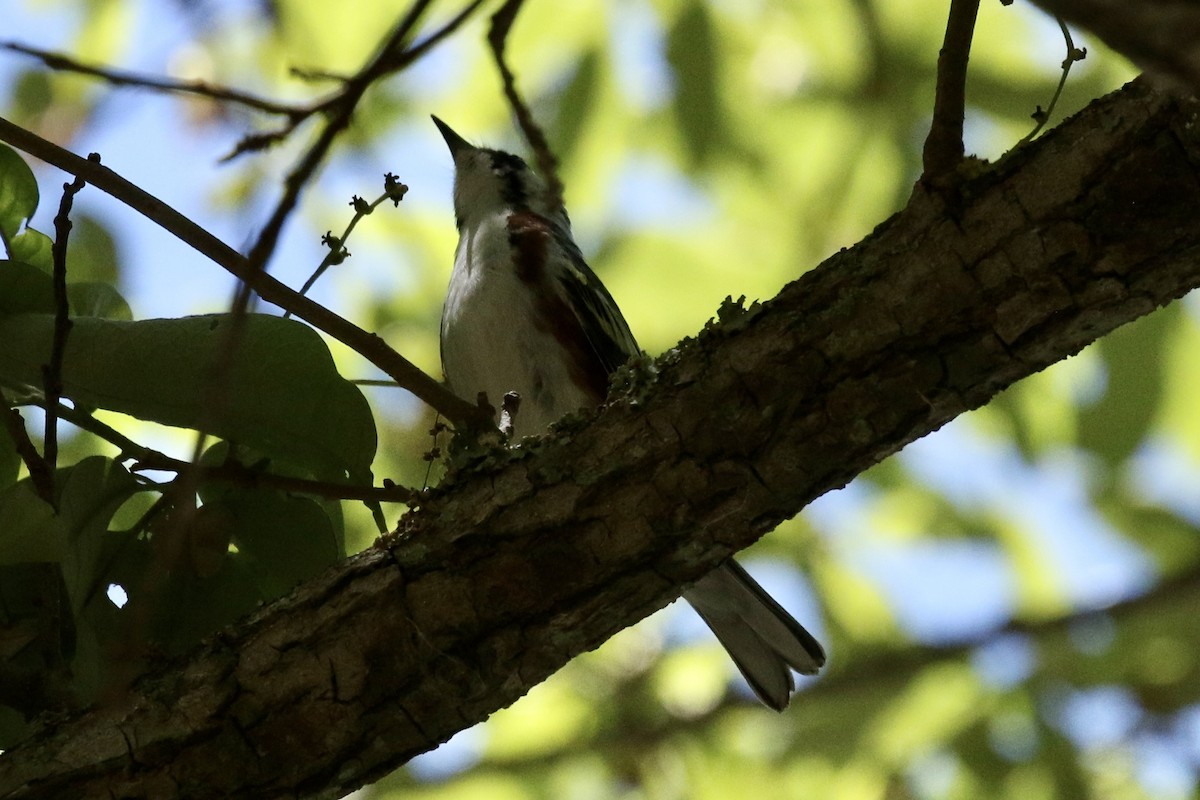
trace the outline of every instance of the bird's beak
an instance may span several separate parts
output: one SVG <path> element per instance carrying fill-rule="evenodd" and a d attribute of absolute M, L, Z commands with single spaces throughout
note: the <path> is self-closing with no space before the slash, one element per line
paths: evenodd
<path fill-rule="evenodd" d="M 460 136 L 444 122 L 437 117 L 431 115 L 432 120 L 436 124 L 444 139 L 453 157 L 457 157 L 459 153 L 474 149 L 472 145 Z"/>

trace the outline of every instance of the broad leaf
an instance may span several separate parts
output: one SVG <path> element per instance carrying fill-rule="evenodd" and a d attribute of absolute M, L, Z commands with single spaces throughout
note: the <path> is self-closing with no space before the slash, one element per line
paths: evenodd
<path fill-rule="evenodd" d="M 128 303 L 115 287 L 107 283 L 90 281 L 68 284 L 67 293 L 72 315 L 84 317 L 96 317 L 124 321 L 132 321 L 132 312 Z"/>
<path fill-rule="evenodd" d="M 47 275 L 51 274 L 53 267 L 53 241 L 45 234 L 37 230 L 26 228 L 14 237 L 10 244 L 11 256 L 14 260 L 26 262 L 38 268 Z"/>
<path fill-rule="evenodd" d="M 31 169 L 18 153 L 6 145 L 0 144 L 0 231 L 6 239 L 11 239 L 16 235 L 22 224 L 32 216 L 38 205 L 39 196 L 37 184 Z"/>
<path fill-rule="evenodd" d="M 240 553 L 247 558 L 248 568 L 256 577 L 260 591 L 268 598 L 280 596 L 301 582 L 316 575 L 339 560 L 344 554 L 330 519 L 320 505 L 308 498 L 292 496 L 273 491 L 238 490 L 226 494 L 214 504 L 206 505 L 205 509 L 216 508 L 225 514 L 232 527 L 231 536 Z"/>
<path fill-rule="evenodd" d="M 54 303 L 52 279 L 49 274 L 29 263 L 21 261 L 0 261 L 0 315 L 11 314 L 41 313 L 54 314 Z"/>
<path fill-rule="evenodd" d="M 59 518 L 66 533 L 67 546 L 62 560 L 64 581 L 75 613 L 79 612 L 100 589 L 101 577 L 106 568 L 104 555 L 108 549 L 110 533 L 108 524 L 116 510 L 142 487 L 122 465 L 105 457 L 93 456 L 57 473 Z"/>
<path fill-rule="evenodd" d="M 63 369 L 65 393 L 72 401 L 168 425 L 202 430 L 302 465 L 323 479 L 368 481 L 376 444 L 374 421 L 362 393 L 338 374 L 325 343 L 313 330 L 297 322 L 260 314 L 244 318 L 241 336 L 229 358 L 231 319 L 223 314 L 129 322 L 77 317 L 69 335 Z M 36 388 L 42 384 L 42 365 L 49 361 L 54 325 L 53 314 L 22 314 L 0 319 L 0 383 Z M 229 361 L 223 383 L 215 383 L 219 364 Z"/>
<path fill-rule="evenodd" d="M 38 313 L 55 314 L 55 307 L 52 276 L 37 265 L 20 261 L 0 261 L 0 314 Z M 127 321 L 133 318 L 127 302 L 111 284 L 100 282 L 78 282 L 68 284 L 67 291 L 71 316 L 99 317 Z"/>
<path fill-rule="evenodd" d="M 50 505 L 36 495 L 30 482 L 26 480 L 11 486 L 0 493 L 0 565 L 42 562 L 58 562 L 62 560 L 66 551 L 66 534 L 63 526 Z M 0 438 L 7 438 L 6 434 L 0 432 Z"/>

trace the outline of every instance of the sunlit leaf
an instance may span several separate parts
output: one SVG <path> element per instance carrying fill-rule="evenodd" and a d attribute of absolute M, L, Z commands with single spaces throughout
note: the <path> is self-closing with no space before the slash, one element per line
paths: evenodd
<path fill-rule="evenodd" d="M 116 245 L 108 228 L 94 217 L 84 214 L 73 215 L 73 223 L 68 242 L 68 280 L 72 282 L 97 282 L 116 286 L 119 276 L 119 266 Z"/>
<path fill-rule="evenodd" d="M 97 317 L 121 321 L 132 321 L 132 312 L 128 303 L 111 284 L 99 282 L 68 283 L 67 293 L 72 315 L 84 317 Z"/>
<path fill-rule="evenodd" d="M 0 143 L 0 233 L 6 239 L 11 239 L 17 232 L 23 223 L 32 216 L 37 207 L 39 198 L 37 183 L 29 166 L 17 152 L 7 145 Z"/>
<path fill-rule="evenodd" d="M 52 240 L 46 235 L 36 230 L 27 228 L 16 235 L 11 242 L 11 254 L 14 261 L 22 261 L 38 268 L 49 276 L 53 268 Z"/>

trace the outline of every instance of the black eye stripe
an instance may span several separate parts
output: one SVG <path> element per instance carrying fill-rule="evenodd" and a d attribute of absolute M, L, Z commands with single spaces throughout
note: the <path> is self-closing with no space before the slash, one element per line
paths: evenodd
<path fill-rule="evenodd" d="M 491 161 L 493 171 L 498 175 L 503 175 L 511 173 L 519 173 L 527 169 L 526 162 L 518 156 L 501 151 L 491 150 L 488 151 Z"/>
<path fill-rule="evenodd" d="M 493 172 L 501 181 L 502 185 L 501 194 L 506 203 L 516 206 L 525 206 L 529 200 L 523 177 L 528 174 L 529 170 L 524 160 L 518 156 L 501 151 L 493 150 L 487 150 Z"/>

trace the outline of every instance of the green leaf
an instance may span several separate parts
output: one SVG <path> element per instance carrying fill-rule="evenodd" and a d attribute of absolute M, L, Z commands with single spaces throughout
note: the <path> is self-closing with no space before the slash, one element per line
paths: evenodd
<path fill-rule="evenodd" d="M 117 248 L 114 240 L 106 227 L 93 217 L 83 214 L 72 217 L 73 225 L 69 239 L 68 260 L 68 279 L 73 282 L 97 282 L 116 286 L 119 277 Z"/>
<path fill-rule="evenodd" d="M 42 232 L 27 228 L 11 240 L 10 253 L 14 261 L 22 261 L 37 267 L 47 276 L 51 274 L 53 269 L 53 240 Z"/>
<path fill-rule="evenodd" d="M 12 239 L 17 233 L 23 223 L 31 217 L 37 208 L 39 197 L 37 184 L 31 169 L 21 156 L 9 146 L 0 143 L 0 231 L 6 239 Z"/>
<path fill-rule="evenodd" d="M 213 505 L 227 515 L 232 524 L 232 541 L 247 560 L 248 569 L 256 576 L 260 591 L 266 598 L 274 598 L 291 590 L 295 585 L 316 575 L 342 558 L 344 554 L 330 519 L 320 505 L 308 498 L 286 495 L 280 492 L 259 490 L 237 490 L 226 494 Z"/>
<path fill-rule="evenodd" d="M 204 451 L 200 460 L 201 466 L 214 467 L 233 461 L 243 466 L 248 470 L 286 477 L 312 480 L 317 477 L 312 472 L 292 463 L 276 458 L 270 458 L 265 454 L 240 444 L 236 446 L 226 441 L 219 441 Z M 332 526 L 339 559 L 345 556 L 345 522 L 342 510 L 342 501 L 304 494 L 300 492 L 289 492 L 289 494 L 306 497 L 319 505 Z M 220 481 L 208 481 L 200 484 L 196 492 L 203 504 L 215 505 L 226 498 L 246 490 L 231 483 Z"/>
<path fill-rule="evenodd" d="M 20 261 L 0 261 L 0 314 L 54 313 L 53 283 L 50 275 L 33 265 Z"/>
<path fill-rule="evenodd" d="M 68 284 L 67 292 L 72 315 L 83 317 L 95 317 L 123 321 L 132 321 L 132 311 L 126 300 L 111 284 L 99 282 L 82 282 Z"/>
<path fill-rule="evenodd" d="M 1080 412 L 1079 445 L 1099 455 L 1110 465 L 1119 465 L 1129 458 L 1142 442 L 1156 417 L 1164 394 L 1168 365 L 1161 355 L 1163 343 L 1178 331 L 1183 320 L 1181 306 L 1172 305 L 1122 327 L 1099 341 L 1096 345 L 1103 357 L 1108 373 L 1107 381 L 1108 389 L 1101 400 Z"/>
<path fill-rule="evenodd" d="M 260 314 L 244 318 L 242 335 L 228 369 L 225 387 L 212 384 L 217 365 L 226 359 L 231 321 L 227 314 L 127 322 L 83 317 L 74 320 L 62 369 L 66 396 L 76 402 L 172 426 L 199 429 L 304 466 L 323 479 L 368 482 L 376 445 L 375 423 L 362 393 L 338 374 L 324 342 L 314 330 L 294 321 Z M 0 319 L 0 383 L 37 388 L 41 385 L 42 365 L 48 362 L 54 327 L 53 314 L 19 314 Z"/>
<path fill-rule="evenodd" d="M 595 108 L 595 98 L 601 81 L 601 58 L 598 48 L 589 48 L 579 61 L 572 79 L 563 91 L 559 101 L 556 117 L 557 133 L 554 139 L 560 159 L 566 161 L 570 159 L 574 152 L 580 136 L 585 129 L 590 113 Z"/>
<path fill-rule="evenodd" d="M 51 506 L 35 494 L 30 481 L 26 480 L 11 486 L 0 492 L 0 565 L 43 562 L 60 562 L 66 553 L 67 536 L 64 528 Z"/>
<path fill-rule="evenodd" d="M 258 590 L 256 577 L 247 567 L 247 559 L 240 554 L 233 554 L 225 559 L 218 572 L 214 576 L 201 578 L 181 570 L 172 573 L 171 578 L 158 597 L 153 598 L 155 622 L 152 638 L 169 653 L 177 654 L 190 649 L 202 638 L 230 624 L 254 609 L 265 599 Z"/>
<path fill-rule="evenodd" d="M 14 261 L 0 261 L 0 314 L 55 313 L 55 303 L 53 293 L 53 281 L 50 275 L 29 263 Z M 96 282 L 84 282 L 68 284 L 68 299 L 72 317 L 100 317 L 125 321 L 132 320 L 132 313 L 128 304 L 116 289 L 109 284 Z"/>
<path fill-rule="evenodd" d="M 721 126 L 724 116 L 719 99 L 718 45 L 708 4 L 694 0 L 677 17 L 667 37 L 666 57 L 674 72 L 676 86 L 673 107 L 692 165 L 697 166 L 705 163 L 722 137 Z"/>
<path fill-rule="evenodd" d="M 59 518 L 66 532 L 67 545 L 62 562 L 63 576 L 73 611 L 77 613 L 88 603 L 100 588 L 107 561 L 104 557 L 110 543 L 109 521 L 120 506 L 142 487 L 121 464 L 101 456 L 93 456 L 57 473 Z"/>
<path fill-rule="evenodd" d="M 178 654 L 191 648 L 205 636 L 245 615 L 265 599 L 258 591 L 254 575 L 246 568 L 246 559 L 238 553 L 228 554 L 218 562 L 212 574 L 204 577 L 195 574 L 189 554 L 171 564 L 166 552 L 172 549 L 127 532 L 110 531 L 104 540 L 97 588 L 77 618 L 81 631 L 82 657 L 90 662 L 79 666 L 87 672 L 81 691 L 86 691 L 97 675 L 103 676 L 105 665 L 95 663 L 97 651 L 102 654 L 127 635 L 130 613 L 145 614 L 150 626 L 145 635 L 153 644 L 171 654 Z M 116 607 L 106 595 L 109 584 L 121 586 L 127 594 L 127 604 L 122 608 Z M 190 535 L 192 531 L 159 530 L 154 536 Z M 161 580 L 149 581 L 145 578 L 154 569 Z"/>
<path fill-rule="evenodd" d="M 44 313 L 55 314 L 55 304 L 53 292 L 53 280 L 50 274 L 30 263 L 18 261 L 0 261 L 0 314 Z M 111 284 L 99 282 L 68 283 L 68 299 L 72 316 L 97 317 L 127 321 L 132 320 L 132 312 L 127 302 Z"/>

